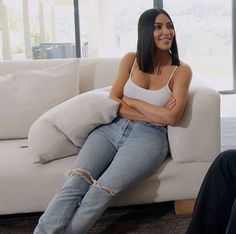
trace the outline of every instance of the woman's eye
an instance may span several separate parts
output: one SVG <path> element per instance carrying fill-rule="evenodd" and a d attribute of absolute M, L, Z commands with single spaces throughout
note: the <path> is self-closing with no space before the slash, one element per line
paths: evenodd
<path fill-rule="evenodd" d="M 167 27 L 169 29 L 173 29 L 173 27 L 174 29 L 173 24 L 168 24 Z"/>
<path fill-rule="evenodd" d="M 162 29 L 162 25 L 160 24 L 154 24 L 154 30 L 161 30 Z M 166 25 L 166 28 L 170 30 L 174 29 L 173 24 L 170 23 Z"/>
<path fill-rule="evenodd" d="M 161 25 L 157 24 L 154 24 L 154 30 L 156 30 L 161 29 Z"/>

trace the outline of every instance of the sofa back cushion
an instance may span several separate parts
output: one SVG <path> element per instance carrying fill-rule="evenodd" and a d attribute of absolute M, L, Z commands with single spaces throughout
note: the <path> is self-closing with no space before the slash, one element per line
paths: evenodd
<path fill-rule="evenodd" d="M 184 112 L 182 118 L 179 123 L 175 126 L 168 126 L 168 135 L 171 155 L 174 161 L 182 163 L 185 162 L 210 162 L 214 160 L 216 156 L 220 153 L 221 149 L 221 135 L 220 112 L 220 95 L 216 91 L 209 88 L 203 87 L 196 87 L 190 89 L 188 101 Z"/>
<path fill-rule="evenodd" d="M 47 63 L 47 68 L 44 66 L 47 62 L 39 62 L 38 64 L 38 68 L 33 66 L 33 70 L 29 65 L 38 63 L 33 62 L 11 63 L 17 66 L 12 67 L 13 72 L 8 73 L 7 68 L 10 63 L 5 63 L 6 66 L 4 71 L 1 71 L 0 82 L 0 139 L 4 139 L 27 138 L 30 127 L 35 120 L 42 114 L 56 105 L 74 96 L 79 93 L 78 68 L 78 60 L 63 61 L 62 59 L 59 66 L 52 62 L 53 67 L 50 67 L 50 62 Z M 27 63 L 29 68 L 27 70 L 26 67 Z"/>
<path fill-rule="evenodd" d="M 119 65 L 120 59 L 121 58 L 101 58 L 97 59 L 88 58 L 84 59 L 80 59 L 80 66 L 79 70 L 80 76 L 80 93 L 82 93 L 95 89 L 101 88 L 112 85 L 116 77 Z"/>

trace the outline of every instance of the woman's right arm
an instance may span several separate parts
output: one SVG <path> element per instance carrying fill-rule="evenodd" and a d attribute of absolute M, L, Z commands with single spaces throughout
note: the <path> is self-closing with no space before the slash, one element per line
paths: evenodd
<path fill-rule="evenodd" d="M 134 61 L 135 57 L 135 53 L 127 53 L 121 60 L 118 71 L 117 77 L 115 81 L 112 86 L 112 88 L 110 94 L 110 98 L 120 103 L 119 113 L 118 114 L 123 117 L 133 120 L 146 121 L 146 117 L 140 112 L 134 108 L 130 106 L 123 101 L 122 102 L 123 95 L 123 91 L 125 84 L 129 78 L 130 74 Z"/>

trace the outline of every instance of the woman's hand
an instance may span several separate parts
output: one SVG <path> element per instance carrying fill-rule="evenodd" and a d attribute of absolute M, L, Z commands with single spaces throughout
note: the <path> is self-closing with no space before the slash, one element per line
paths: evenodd
<path fill-rule="evenodd" d="M 134 120 L 147 122 L 149 121 L 145 116 L 145 115 L 140 112 L 130 105 L 131 101 L 135 99 L 128 98 L 126 97 L 122 97 L 122 99 L 120 99 L 120 102 L 119 115 L 128 119 Z"/>
<path fill-rule="evenodd" d="M 122 99 L 122 101 L 126 103 L 127 105 L 132 106 L 132 99 L 125 96 L 123 96 Z"/>
<path fill-rule="evenodd" d="M 169 101 L 164 107 L 168 108 L 170 110 L 174 109 L 173 108 L 176 104 L 176 98 L 172 96 L 171 95 L 171 99 Z"/>

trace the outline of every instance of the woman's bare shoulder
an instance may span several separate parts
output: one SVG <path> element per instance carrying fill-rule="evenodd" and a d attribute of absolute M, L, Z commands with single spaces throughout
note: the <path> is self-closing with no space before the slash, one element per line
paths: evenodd
<path fill-rule="evenodd" d="M 191 82 L 192 76 L 192 70 L 190 66 L 188 64 L 181 62 L 181 63 L 176 70 L 176 71 L 174 75 L 174 83 L 178 84 L 182 84 L 184 83 L 189 84 Z"/>
<path fill-rule="evenodd" d="M 130 59 L 135 59 L 136 55 L 136 53 L 134 52 L 130 52 L 126 53 L 123 57 L 123 58 Z"/>
<path fill-rule="evenodd" d="M 128 52 L 130 53 L 126 53 L 122 58 L 122 62 L 123 61 L 130 63 L 133 63 L 136 57 L 136 53 L 132 52 Z"/>
<path fill-rule="evenodd" d="M 126 69 L 124 70 L 128 69 L 129 71 L 132 67 L 136 57 L 136 53 L 128 52 L 130 53 L 125 54 L 121 59 L 120 64 L 120 68 L 121 70 Z"/>
<path fill-rule="evenodd" d="M 180 66 L 179 64 L 178 70 L 179 72 L 184 73 L 188 75 L 192 76 L 192 70 L 190 66 L 186 63 L 181 61 Z"/>

